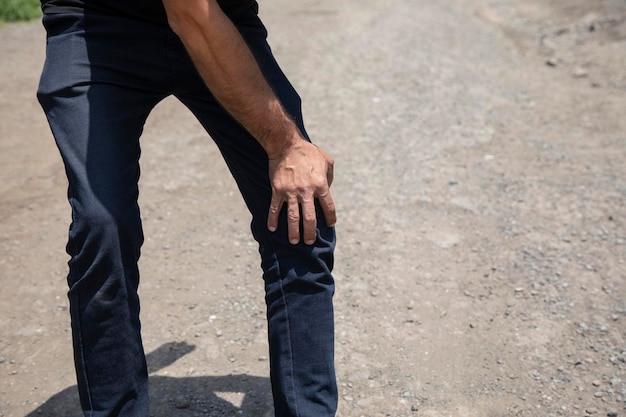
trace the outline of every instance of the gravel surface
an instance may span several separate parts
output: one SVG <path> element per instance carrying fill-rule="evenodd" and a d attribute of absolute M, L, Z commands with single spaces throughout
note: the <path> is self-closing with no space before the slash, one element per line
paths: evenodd
<path fill-rule="evenodd" d="M 333 189 L 339 212 L 336 272 L 337 366 L 340 389 L 339 416 L 429 417 L 570 416 L 626 416 L 626 21 L 624 0 L 445 0 L 434 2 L 412 0 L 312 1 L 262 0 L 261 7 L 275 53 L 303 97 L 309 134 L 336 159 L 336 180 Z M 150 115 L 143 139 L 141 201 L 146 239 L 141 262 L 142 323 L 151 376 L 153 417 L 272 416 L 269 387 L 265 313 L 257 249 L 249 234 L 249 216 L 217 150 L 192 116 L 175 100 L 167 99 Z M 64 247 L 70 215 L 65 198 L 66 179 L 46 122 L 34 96 L 44 53 L 44 33 L 38 22 L 0 26 L 0 256 L 0 417 L 80 416 L 71 356 Z"/>

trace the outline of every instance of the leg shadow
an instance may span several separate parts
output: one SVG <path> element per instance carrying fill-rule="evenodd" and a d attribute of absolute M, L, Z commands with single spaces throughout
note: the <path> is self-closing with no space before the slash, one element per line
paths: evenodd
<path fill-rule="evenodd" d="M 150 417 L 224 417 L 228 416 L 259 417 L 272 414 L 272 399 L 269 378 L 238 374 L 233 375 L 186 377 L 179 378 L 154 375 L 149 377 L 151 406 Z M 55 395 L 24 417 L 82 417 L 77 388 L 74 384 Z M 194 350 L 196 346 L 185 343 L 170 342 L 163 345 L 147 355 L 149 373 L 155 372 L 169 365 Z"/>

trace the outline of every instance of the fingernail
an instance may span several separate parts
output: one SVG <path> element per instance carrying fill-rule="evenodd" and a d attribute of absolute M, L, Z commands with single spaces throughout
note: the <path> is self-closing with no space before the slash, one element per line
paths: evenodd
<path fill-rule="evenodd" d="M 271 232 L 275 232 L 276 231 L 276 227 L 270 226 L 268 228 Z"/>
<path fill-rule="evenodd" d="M 308 240 L 304 242 L 308 245 L 313 245 L 315 242 L 315 240 Z"/>
<path fill-rule="evenodd" d="M 298 244 L 299 242 L 299 240 L 297 239 L 290 239 L 290 243 L 294 245 Z"/>

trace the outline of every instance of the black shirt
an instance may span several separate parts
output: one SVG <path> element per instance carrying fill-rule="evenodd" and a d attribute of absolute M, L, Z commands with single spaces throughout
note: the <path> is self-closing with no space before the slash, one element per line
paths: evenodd
<path fill-rule="evenodd" d="M 165 10 L 161 0 L 41 0 L 43 13 L 58 13 L 77 12 L 82 13 L 87 12 L 102 13 L 129 17 L 158 22 L 163 23 L 167 22 Z M 256 0 L 217 0 L 220 6 L 228 16 L 232 17 L 238 14 L 242 11 L 250 7 L 256 6 Z"/>

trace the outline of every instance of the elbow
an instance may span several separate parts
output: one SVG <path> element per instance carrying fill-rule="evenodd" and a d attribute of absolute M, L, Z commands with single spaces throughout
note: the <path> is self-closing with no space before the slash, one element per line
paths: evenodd
<path fill-rule="evenodd" d="M 190 21 L 189 17 L 186 13 L 178 11 L 172 11 L 168 10 L 167 15 L 168 24 L 174 33 L 180 37 L 184 37 L 185 31 L 187 29 L 190 27 Z"/>
<path fill-rule="evenodd" d="M 200 19 L 208 14 L 208 10 L 206 10 L 207 1 L 190 1 L 168 0 L 163 1 L 166 11 L 168 23 L 173 32 L 177 34 L 179 37 L 184 38 L 188 32 L 192 31 L 200 25 Z"/>

